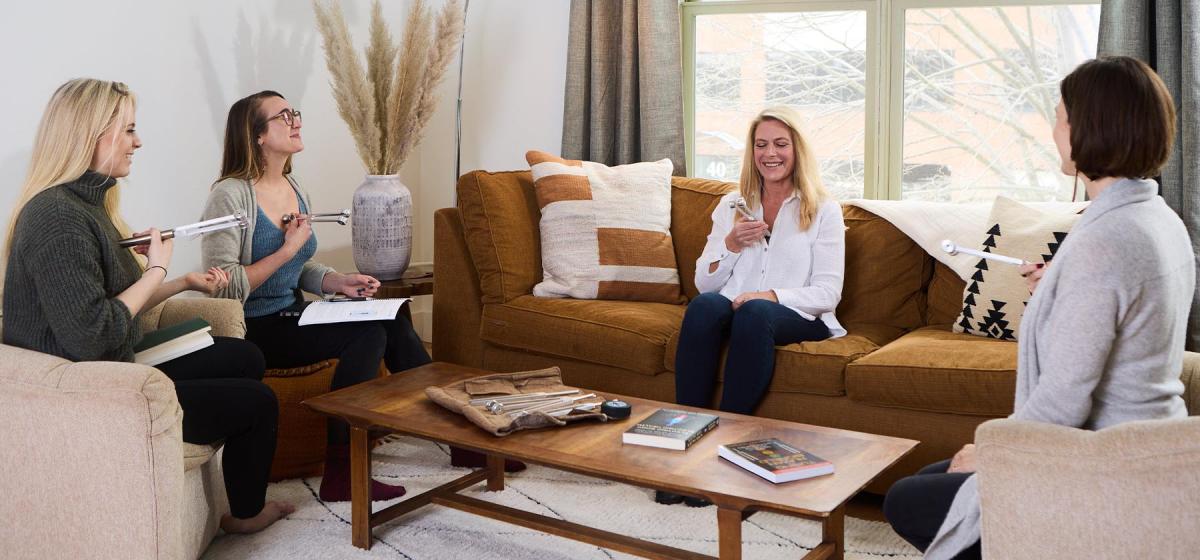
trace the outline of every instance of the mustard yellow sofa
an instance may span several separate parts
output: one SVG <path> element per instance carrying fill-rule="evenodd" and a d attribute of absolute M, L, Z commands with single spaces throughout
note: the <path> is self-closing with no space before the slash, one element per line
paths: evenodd
<path fill-rule="evenodd" d="M 847 251 L 843 298 L 836 313 L 849 335 L 838 339 L 777 347 L 775 376 L 757 415 L 825 426 L 914 439 L 922 443 L 868 489 L 881 493 L 897 478 L 949 456 L 972 439 L 979 423 L 1011 413 L 1015 386 L 1016 344 L 950 332 L 960 306 L 965 283 L 885 220 L 857 207 L 844 206 Z M 536 298 L 530 290 L 542 278 L 538 209 L 529 172 L 474 172 L 462 176 L 457 186 L 458 207 L 438 210 L 435 215 L 435 277 L 433 359 L 504 372 L 558 365 L 567 383 L 604 391 L 672 402 L 674 398 L 674 359 L 685 305 L 634 302 Z M 694 267 L 711 226 L 710 214 L 722 195 L 735 187 L 729 183 L 677 177 L 672 180 L 672 233 L 682 286 L 687 298 L 695 297 Z"/>

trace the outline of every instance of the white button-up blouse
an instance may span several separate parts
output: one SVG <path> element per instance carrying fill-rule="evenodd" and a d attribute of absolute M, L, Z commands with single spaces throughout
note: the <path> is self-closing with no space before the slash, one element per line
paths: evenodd
<path fill-rule="evenodd" d="M 780 303 L 807 319 L 819 318 L 829 329 L 832 339 L 847 334 L 833 313 L 841 299 L 844 275 L 845 245 L 845 228 L 840 204 L 833 200 L 823 203 L 809 228 L 801 232 L 798 223 L 798 206 L 801 200 L 794 194 L 783 202 L 776 218 L 768 240 L 764 239 L 738 253 L 729 252 L 724 241 L 734 224 L 735 211 L 729 204 L 741 195 L 736 190 L 724 196 L 712 214 L 713 226 L 704 250 L 697 262 L 695 282 L 700 293 L 717 292 L 731 300 L 745 292 L 773 290 Z M 758 219 L 762 219 L 762 204 L 752 211 Z M 720 263 L 714 272 L 708 273 L 712 262 Z"/>

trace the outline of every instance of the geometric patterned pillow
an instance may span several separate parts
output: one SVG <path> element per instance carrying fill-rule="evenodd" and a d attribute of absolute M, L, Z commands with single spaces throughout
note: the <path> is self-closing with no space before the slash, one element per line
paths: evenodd
<path fill-rule="evenodd" d="M 980 259 L 964 291 L 962 310 L 953 327 L 953 331 L 1004 340 L 1016 340 L 1025 307 L 1031 295 L 1016 265 Z M 985 238 L 980 249 L 985 252 L 1014 257 L 1033 263 L 1050 262 L 1079 215 L 1072 213 L 1045 213 L 1008 198 L 997 196 L 991 211 Z"/>
<path fill-rule="evenodd" d="M 610 167 L 597 163 L 563 159 L 545 152 L 529 151 L 525 156 L 531 168 L 537 200 L 541 213 L 539 226 L 542 252 L 543 280 L 532 289 L 534 296 L 645 301 L 677 304 L 683 302 L 672 239 L 670 234 L 672 161 L 668 159 Z"/>

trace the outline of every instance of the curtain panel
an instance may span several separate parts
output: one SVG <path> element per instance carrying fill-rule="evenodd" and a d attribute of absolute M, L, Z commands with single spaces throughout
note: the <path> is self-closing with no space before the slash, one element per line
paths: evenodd
<path fill-rule="evenodd" d="M 685 175 L 680 14 L 678 3 L 673 0 L 571 0 L 569 43 L 561 156 L 613 165 L 670 158 L 674 166 L 673 175 Z"/>
<path fill-rule="evenodd" d="M 1171 208 L 1177 212 L 1188 228 L 1194 254 L 1200 246 L 1200 0 L 1102 0 L 1098 51 L 1099 55 L 1123 55 L 1136 57 L 1148 63 L 1161 77 L 1175 100 L 1177 111 L 1177 136 L 1172 155 L 1160 178 L 1160 193 Z M 1200 297 L 1194 297 L 1190 314 L 1186 348 L 1191 351 L 1200 351 Z"/>

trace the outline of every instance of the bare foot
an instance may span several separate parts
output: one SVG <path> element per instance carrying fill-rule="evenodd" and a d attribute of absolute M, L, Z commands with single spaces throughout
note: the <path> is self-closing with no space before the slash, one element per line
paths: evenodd
<path fill-rule="evenodd" d="M 244 519 L 234 517 L 230 514 L 226 514 L 221 518 L 220 527 L 227 533 L 253 533 L 263 530 L 281 518 L 294 512 L 296 507 L 288 502 L 272 501 L 267 501 L 261 511 L 255 517 Z"/>

